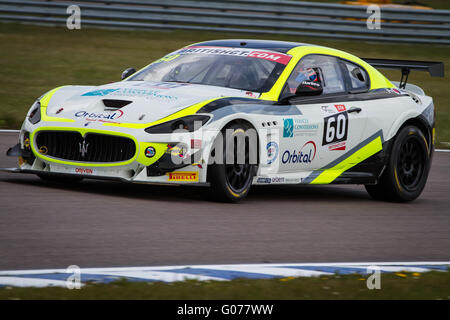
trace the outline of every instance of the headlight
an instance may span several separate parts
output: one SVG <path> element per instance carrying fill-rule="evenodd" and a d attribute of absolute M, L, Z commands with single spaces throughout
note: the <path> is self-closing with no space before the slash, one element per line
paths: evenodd
<path fill-rule="evenodd" d="M 38 123 L 41 119 L 40 101 L 36 101 L 32 106 L 30 109 L 31 111 L 29 112 L 28 119 L 32 124 L 34 124 Z"/>
<path fill-rule="evenodd" d="M 185 130 L 189 132 L 193 132 L 203 126 L 210 118 L 210 116 L 204 115 L 190 115 L 163 123 L 146 128 L 145 131 L 152 134 L 167 133 L 171 133 L 177 130 Z"/>

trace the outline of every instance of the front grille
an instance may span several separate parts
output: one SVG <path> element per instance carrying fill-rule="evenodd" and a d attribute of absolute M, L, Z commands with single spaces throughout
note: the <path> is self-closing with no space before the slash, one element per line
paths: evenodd
<path fill-rule="evenodd" d="M 128 138 L 111 135 L 93 133 L 89 133 L 83 138 L 79 132 L 55 131 L 42 131 L 37 134 L 36 140 L 36 144 L 38 152 L 44 155 L 60 159 L 82 162 L 120 162 L 132 159 L 136 152 L 136 147 L 134 141 Z"/>

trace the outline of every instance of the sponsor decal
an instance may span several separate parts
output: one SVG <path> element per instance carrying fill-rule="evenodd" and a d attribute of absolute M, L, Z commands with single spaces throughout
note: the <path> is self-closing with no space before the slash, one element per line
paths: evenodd
<path fill-rule="evenodd" d="M 83 119 L 89 121 L 111 122 L 117 122 L 115 121 L 123 116 L 124 112 L 120 110 L 118 110 L 114 112 L 109 114 L 103 113 L 98 113 L 92 112 L 92 113 L 85 111 L 79 111 L 75 113 L 75 117 Z"/>
<path fill-rule="evenodd" d="M 248 91 L 244 94 L 247 94 L 245 95 L 253 98 L 257 98 L 257 95 L 254 93 L 250 91 Z"/>
<path fill-rule="evenodd" d="M 216 47 L 198 46 L 192 46 L 180 50 L 175 53 L 180 54 L 210 54 L 234 56 L 240 56 L 254 58 L 262 59 L 276 62 L 282 64 L 286 65 L 290 61 L 291 57 L 290 55 L 269 51 L 259 50 L 240 48 Z"/>
<path fill-rule="evenodd" d="M 334 114 L 336 113 L 336 109 L 331 107 L 332 106 L 321 106 L 322 113 L 325 115 Z"/>
<path fill-rule="evenodd" d="M 257 183 L 263 183 L 270 184 L 271 182 L 271 178 L 260 177 L 257 179 Z"/>
<path fill-rule="evenodd" d="M 113 92 L 119 90 L 117 89 L 98 89 L 100 90 L 96 90 L 85 93 L 80 96 L 104 96 L 109 94 Z"/>
<path fill-rule="evenodd" d="M 189 181 L 193 182 L 194 181 L 198 181 L 198 173 L 196 172 L 175 172 L 171 173 L 167 173 L 168 177 L 168 181 L 178 181 L 182 182 Z"/>
<path fill-rule="evenodd" d="M 309 120 L 304 118 L 301 119 L 297 118 L 287 118 L 283 120 L 283 138 L 290 138 L 296 136 L 309 135 L 313 135 L 319 127 L 318 124 L 309 124 Z"/>
<path fill-rule="evenodd" d="M 346 109 L 345 105 L 334 105 L 337 111 L 340 112 L 346 111 Z"/>
<path fill-rule="evenodd" d="M 148 99 L 156 98 L 161 99 L 173 100 L 177 100 L 178 97 L 165 94 L 161 94 L 160 91 L 156 90 L 141 89 L 133 88 L 118 88 L 114 89 L 104 89 L 87 92 L 81 96 L 106 96 L 104 95 L 117 96 L 140 97 Z"/>
<path fill-rule="evenodd" d="M 178 83 L 162 82 L 152 83 L 142 82 L 144 83 L 139 83 L 134 86 L 143 86 L 151 88 L 161 89 L 165 90 L 172 89 L 176 88 L 191 85 L 188 83 Z"/>
<path fill-rule="evenodd" d="M 266 147 L 267 151 L 267 164 L 271 164 L 277 159 L 278 153 L 279 148 L 277 143 L 272 141 L 273 142 L 269 142 Z"/>
<path fill-rule="evenodd" d="M 284 183 L 285 179 L 284 177 L 273 177 L 271 180 L 272 183 Z"/>
<path fill-rule="evenodd" d="M 178 97 L 170 95 L 165 94 L 161 94 L 160 91 L 154 90 L 141 89 L 131 88 L 124 88 L 117 91 L 115 91 L 112 95 L 128 96 L 133 97 L 140 97 L 148 99 L 156 98 L 161 99 L 172 100 L 176 100 L 179 98 Z"/>
<path fill-rule="evenodd" d="M 287 183 L 297 184 L 301 182 L 301 178 L 286 178 L 285 181 Z"/>
<path fill-rule="evenodd" d="M 251 57 L 258 58 L 266 60 L 273 61 L 286 65 L 289 61 L 290 60 L 290 56 L 278 53 L 269 52 L 261 51 L 254 51 L 250 53 L 249 52 L 248 57 Z"/>
<path fill-rule="evenodd" d="M 93 173 L 93 169 L 87 168 L 75 168 L 75 173 L 81 174 L 92 175 Z"/>
<path fill-rule="evenodd" d="M 39 152 L 44 155 L 48 153 L 48 148 L 46 146 L 42 146 L 39 148 Z"/>
<path fill-rule="evenodd" d="M 284 164 L 288 164 L 301 163 L 308 164 L 312 162 L 315 158 L 317 149 L 314 141 L 308 141 L 303 145 L 299 151 L 295 151 L 291 152 L 288 150 L 284 151 L 283 155 L 282 156 L 282 163 Z"/>
<path fill-rule="evenodd" d="M 323 86 L 320 83 L 312 81 L 311 81 L 306 80 L 301 82 L 301 85 L 308 87 L 312 90 L 318 90 Z"/>
<path fill-rule="evenodd" d="M 346 111 L 346 106 L 342 104 L 337 104 L 333 106 L 321 106 L 322 113 L 325 115 L 330 115 Z"/>
<path fill-rule="evenodd" d="M 154 156 L 155 156 L 156 152 L 155 148 L 151 146 L 150 146 L 145 149 L 145 155 L 146 157 L 151 158 Z"/>
<path fill-rule="evenodd" d="M 386 91 L 391 94 L 395 94 L 400 95 L 402 94 L 398 89 L 394 88 L 387 88 Z"/>
<path fill-rule="evenodd" d="M 186 145 L 181 143 L 174 146 L 168 145 L 168 149 L 166 150 L 166 154 L 167 153 L 174 157 L 180 157 L 182 158 L 188 155 L 187 154 L 188 149 Z"/>
<path fill-rule="evenodd" d="M 347 140 L 348 128 L 348 115 L 346 111 L 331 115 L 324 118 L 324 127 L 322 145 L 324 146 L 328 146 L 328 150 L 345 150 L 346 146 L 345 141 Z"/>
<path fill-rule="evenodd" d="M 332 151 L 335 150 L 345 150 L 346 148 L 346 141 L 341 141 L 343 142 L 337 142 L 339 143 L 332 144 L 328 146 L 328 150 Z"/>
<path fill-rule="evenodd" d="M 30 148 L 30 141 L 29 137 L 25 137 L 24 140 L 24 147 L 28 149 Z M 28 134 L 26 133 L 25 133 L 26 135 Z"/>
<path fill-rule="evenodd" d="M 191 149 L 201 149 L 202 145 L 202 140 L 200 139 L 191 139 Z"/>
<path fill-rule="evenodd" d="M 181 55 L 179 54 L 170 54 L 168 55 L 163 57 L 153 62 L 152 64 L 155 64 L 163 62 L 168 62 L 173 60 L 179 57 Z"/>

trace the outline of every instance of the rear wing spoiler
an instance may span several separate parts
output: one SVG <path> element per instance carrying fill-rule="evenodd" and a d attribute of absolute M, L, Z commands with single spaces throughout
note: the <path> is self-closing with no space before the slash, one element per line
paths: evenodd
<path fill-rule="evenodd" d="M 424 61 L 401 60 L 379 59 L 365 58 L 361 58 L 366 62 L 376 68 L 385 69 L 399 69 L 402 73 L 399 88 L 404 89 L 406 85 L 409 74 L 411 70 L 427 71 L 432 77 L 444 77 L 444 65 L 442 62 Z"/>

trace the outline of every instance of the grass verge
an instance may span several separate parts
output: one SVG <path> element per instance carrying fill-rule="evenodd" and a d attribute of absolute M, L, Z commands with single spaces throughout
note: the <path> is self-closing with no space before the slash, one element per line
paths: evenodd
<path fill-rule="evenodd" d="M 0 128 L 19 128 L 29 108 L 36 98 L 54 87 L 69 84 L 96 85 L 118 81 L 123 70 L 131 66 L 139 68 L 170 52 L 188 44 L 206 40 L 226 38 L 253 38 L 283 40 L 311 43 L 337 48 L 363 57 L 443 61 L 446 65 L 446 78 L 433 78 L 422 72 L 412 72 L 409 81 L 420 86 L 434 98 L 437 111 L 437 142 L 450 142 L 450 93 L 448 89 L 450 81 L 450 46 L 403 44 L 333 40 L 316 38 L 285 36 L 236 34 L 182 31 L 146 31 L 103 29 L 91 29 L 71 30 L 61 27 L 42 26 L 13 23 L 0 23 L 0 40 L 2 44 L 0 66 L 3 75 L 0 79 Z M 399 80 L 400 76 L 399 71 L 385 72 L 390 79 Z M 438 147 L 446 147 L 438 143 Z"/>
<path fill-rule="evenodd" d="M 155 282 L 146 283 L 140 282 L 117 281 L 109 284 L 89 284 L 78 290 L 71 290 L 57 287 L 39 288 L 12 288 L 8 287 L 0 288 L 0 300 L 15 299 L 123 299 L 194 300 L 216 300 L 221 299 L 242 300 L 255 299 L 259 300 L 270 299 L 290 300 L 311 299 L 330 299 L 334 300 L 361 299 L 366 300 L 379 299 L 450 300 L 450 272 L 441 272 L 433 271 L 421 274 L 417 273 L 389 273 L 381 275 L 381 289 L 369 290 L 366 285 L 366 276 L 356 275 L 338 275 L 307 278 L 291 278 L 260 280 L 239 279 L 230 281 L 188 281 L 171 283 Z"/>

